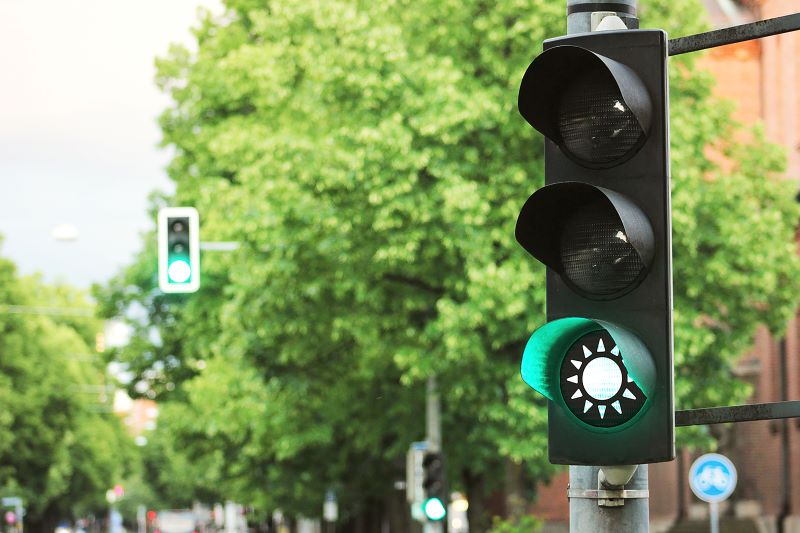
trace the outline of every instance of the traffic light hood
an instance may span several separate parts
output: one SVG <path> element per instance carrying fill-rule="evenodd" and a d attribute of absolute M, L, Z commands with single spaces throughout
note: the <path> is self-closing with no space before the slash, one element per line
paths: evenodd
<path fill-rule="evenodd" d="M 656 370 L 652 356 L 648 349 L 636 335 L 618 326 L 605 321 L 576 317 L 569 317 L 549 322 L 536 330 L 530 338 L 524 350 L 521 368 L 523 381 L 551 401 L 559 401 L 560 396 L 559 389 L 561 363 L 570 347 L 583 336 L 592 332 L 606 330 L 617 345 L 628 374 L 648 398 L 652 397 L 655 387 Z"/>
<path fill-rule="evenodd" d="M 564 235 L 565 228 L 575 217 L 591 211 L 593 216 L 608 227 L 619 227 L 623 232 L 616 238 L 632 249 L 646 272 L 654 256 L 654 236 L 652 227 L 648 219 L 632 200 L 614 191 L 580 182 L 562 182 L 548 185 L 534 192 L 523 205 L 516 224 L 515 235 L 517 240 L 527 252 L 560 275 L 578 292 L 594 299 L 604 299 L 617 296 L 635 287 L 637 280 L 633 280 L 623 288 L 613 287 L 604 294 L 588 294 L 579 287 L 575 287 L 571 280 L 565 275 L 564 254 L 562 248 L 570 242 Z M 590 229 L 594 232 L 588 236 L 600 239 L 599 230 L 590 224 Z M 595 246 L 603 243 L 589 243 Z"/>
<path fill-rule="evenodd" d="M 571 158 L 577 159 L 564 145 L 565 140 L 559 124 L 563 107 L 559 104 L 570 87 L 585 85 L 587 73 L 597 83 L 610 85 L 609 90 L 618 90 L 619 94 L 641 130 L 642 140 L 649 131 L 652 119 L 652 105 L 649 93 L 642 81 L 631 68 L 619 62 L 581 47 L 572 45 L 564 45 L 551 48 L 543 52 L 530 64 L 522 79 L 518 99 L 518 109 L 528 123 L 555 143 Z M 578 158 L 581 165 L 592 167 L 596 166 L 603 167 L 618 163 L 620 159 L 594 163 Z M 592 112 L 586 120 L 591 122 L 595 119 Z M 599 103 L 595 101 L 591 103 L 595 112 Z M 631 149 L 627 155 L 632 155 L 637 150 Z"/>

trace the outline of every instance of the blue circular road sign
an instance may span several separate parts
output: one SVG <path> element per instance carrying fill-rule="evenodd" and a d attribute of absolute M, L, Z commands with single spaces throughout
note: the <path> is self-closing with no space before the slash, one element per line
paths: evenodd
<path fill-rule="evenodd" d="M 691 489 L 698 498 L 707 502 L 719 502 L 728 498 L 735 489 L 737 482 L 737 471 L 732 462 L 725 456 L 713 453 L 703 455 L 694 461 L 689 472 L 689 480 Z"/>

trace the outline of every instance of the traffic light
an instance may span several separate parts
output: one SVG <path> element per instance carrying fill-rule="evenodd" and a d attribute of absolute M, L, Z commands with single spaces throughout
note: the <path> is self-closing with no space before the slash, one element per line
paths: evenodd
<path fill-rule="evenodd" d="M 633 465 L 674 459 L 671 252 L 667 54 L 667 36 L 661 30 L 626 30 L 578 34 L 544 41 L 544 51 L 530 64 L 522 79 L 518 103 L 520 112 L 527 122 L 545 136 L 545 186 L 533 193 L 521 208 L 515 236 L 525 250 L 547 266 L 547 323 L 532 334 L 524 350 L 521 373 L 525 382 L 548 399 L 549 458 L 552 463 L 580 465 Z"/>
<path fill-rule="evenodd" d="M 159 272 L 159 288 L 166 293 L 188 293 L 197 291 L 200 284 L 199 242 L 199 218 L 197 210 L 192 207 L 169 207 L 160 209 L 158 216 L 158 250 Z"/>
<path fill-rule="evenodd" d="M 446 509 L 447 495 L 444 457 L 441 452 L 426 452 L 423 461 L 423 486 L 425 493 L 425 499 L 423 503 L 423 511 L 426 517 L 432 521 L 438 521 L 444 519 L 446 515 Z"/>

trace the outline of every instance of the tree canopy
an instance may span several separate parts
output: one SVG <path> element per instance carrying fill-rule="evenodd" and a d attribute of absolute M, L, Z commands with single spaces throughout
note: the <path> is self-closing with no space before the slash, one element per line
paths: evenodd
<path fill-rule="evenodd" d="M 202 467 L 220 491 L 265 508 L 318 516 L 325 489 L 335 487 L 347 512 L 356 513 L 377 501 L 390 506 L 393 479 L 402 479 L 405 449 L 424 434 L 424 380 L 435 373 L 443 395 L 444 443 L 452 486 L 469 491 L 471 503 L 500 484 L 505 462 L 523 465 L 529 480 L 548 477 L 545 402 L 520 381 L 519 364 L 526 337 L 544 321 L 544 269 L 515 244 L 513 228 L 522 202 L 543 183 L 543 140 L 516 112 L 516 98 L 521 75 L 547 38 L 565 33 L 562 1 L 396 0 L 378 3 L 346 0 L 274 1 L 226 0 L 223 15 L 203 14 L 196 29 L 197 51 L 175 46 L 158 62 L 158 84 L 173 100 L 160 119 L 164 144 L 175 152 L 167 171 L 177 187 L 173 197 L 154 197 L 153 205 L 194 205 L 201 213 L 202 241 L 240 241 L 237 252 L 204 252 L 201 292 L 184 297 L 157 292 L 154 239 L 150 236 L 136 262 L 96 293 L 104 314 L 122 316 L 139 307 L 135 342 L 113 356 L 128 362 L 151 393 L 168 402 L 161 425 L 166 447 Z M 683 55 L 670 63 L 672 147 L 676 390 L 679 408 L 741 400 L 748 389 L 731 377 L 731 364 L 746 348 L 758 323 L 779 332 L 795 307 L 798 264 L 793 236 L 798 213 L 790 185 L 780 180 L 784 155 L 758 133 L 733 122 L 729 107 L 712 96 L 712 79 Z M 682 35 L 703 30 L 696 0 L 657 0 L 640 7 L 642 24 Z"/>
<path fill-rule="evenodd" d="M 59 520 L 101 511 L 106 508 L 105 492 L 125 474 L 130 459 L 132 443 L 123 432 L 121 423 L 111 412 L 112 396 L 107 388 L 101 360 L 94 351 L 95 335 L 101 323 L 92 317 L 93 307 L 83 292 L 64 285 L 46 285 L 37 277 L 20 277 L 10 260 L 0 257 L 0 406 L 0 495 L 21 497 L 26 510 L 26 527 L 36 531 L 52 530 Z M 41 314 L 40 308 L 60 308 L 75 311 L 85 310 L 87 315 Z"/>

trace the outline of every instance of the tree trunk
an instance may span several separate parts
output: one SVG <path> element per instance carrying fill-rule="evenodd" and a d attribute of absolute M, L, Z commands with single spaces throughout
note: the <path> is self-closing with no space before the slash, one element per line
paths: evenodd
<path fill-rule="evenodd" d="M 478 533 L 488 530 L 491 525 L 491 517 L 487 515 L 484 500 L 484 481 L 482 476 L 476 475 L 469 471 L 465 471 L 463 477 L 466 487 L 467 498 L 469 503 L 469 507 L 467 511 L 467 515 L 471 533 Z"/>
<path fill-rule="evenodd" d="M 409 508 L 405 498 L 405 491 L 395 491 L 386 497 L 384 506 L 388 520 L 390 533 L 402 533 L 411 532 L 410 515 Z"/>
<path fill-rule="evenodd" d="M 25 531 L 38 532 L 50 532 L 54 531 L 62 517 L 58 516 L 58 513 L 51 509 L 48 509 L 40 515 L 31 515 L 25 516 L 23 522 Z"/>
<path fill-rule="evenodd" d="M 522 465 L 518 464 L 508 458 L 505 462 L 505 478 L 504 482 L 505 486 L 505 517 L 510 518 L 522 516 L 526 511 L 526 504 L 524 496 L 523 478 Z"/>

